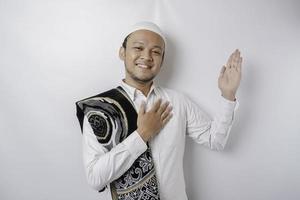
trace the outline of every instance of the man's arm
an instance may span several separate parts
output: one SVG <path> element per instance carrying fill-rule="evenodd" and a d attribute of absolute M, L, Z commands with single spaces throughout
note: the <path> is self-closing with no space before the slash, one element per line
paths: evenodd
<path fill-rule="evenodd" d="M 122 175 L 131 167 L 134 162 L 147 148 L 146 142 L 156 135 L 169 120 L 172 116 L 171 111 L 172 110 L 168 102 L 163 103 L 160 98 L 148 112 L 145 112 L 145 104 L 142 104 L 139 110 L 137 122 L 138 129 L 131 134 L 123 141 L 109 151 L 99 143 L 86 117 L 84 118 L 83 129 L 83 157 L 86 174 L 89 185 L 98 191 L 103 189 L 108 184 Z"/>
<path fill-rule="evenodd" d="M 147 149 L 147 145 L 136 131 L 134 132 L 123 141 L 109 151 L 105 148 L 98 142 L 96 137 L 93 132 L 92 128 L 89 123 L 85 116 L 83 126 L 83 158 L 84 166 L 88 183 L 91 187 L 98 191 L 103 189 L 107 185 L 114 180 L 118 178 L 128 170 L 136 159 Z"/>
<path fill-rule="evenodd" d="M 223 150 L 227 142 L 231 128 L 233 123 L 234 115 L 234 111 L 236 107 L 237 102 L 230 101 L 222 97 L 220 99 L 220 104 L 218 112 L 215 115 L 213 119 L 212 119 L 196 104 L 187 98 L 185 102 L 186 107 L 187 129 L 187 135 L 197 142 L 213 150 L 217 150 L 218 151 Z"/>
<path fill-rule="evenodd" d="M 199 143 L 203 144 L 208 147 L 215 150 L 220 150 L 224 149 L 226 143 L 232 126 L 234 116 L 234 112 L 236 105 L 236 99 L 235 95 L 240 84 L 241 76 L 241 72 L 242 58 L 239 50 L 235 50 L 228 59 L 227 64 L 222 67 L 220 75 L 218 79 L 218 86 L 221 91 L 223 98 L 220 99 L 220 106 L 218 112 L 212 120 L 195 104 L 187 99 L 186 105 L 187 115 L 187 134 Z"/>

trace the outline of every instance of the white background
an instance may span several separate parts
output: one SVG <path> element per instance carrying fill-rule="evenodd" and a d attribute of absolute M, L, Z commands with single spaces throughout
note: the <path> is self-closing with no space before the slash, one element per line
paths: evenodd
<path fill-rule="evenodd" d="M 205 111 L 212 115 L 216 110 L 220 93 L 217 87 L 217 80 L 220 69 L 235 48 L 240 48 L 244 59 L 242 82 L 237 96 L 240 104 L 226 149 L 222 152 L 214 152 L 194 143 L 188 138 L 184 162 L 188 197 L 192 200 L 280 200 L 284 199 L 295 200 L 300 198 L 300 93 L 300 2 L 295 0 L 270 1 L 264 0 L 239 1 L 235 0 L 187 0 L 183 1 L 175 0 L 119 0 L 68 0 L 0 0 L 0 173 L 0 199 L 7 200 L 33 199 L 40 200 L 57 200 L 104 199 L 104 196 L 89 188 L 86 182 L 82 162 L 80 129 L 75 113 L 75 101 L 95 94 L 118 85 L 119 81 L 124 77 L 124 67 L 118 56 L 118 49 L 122 42 L 121 34 L 129 25 L 141 20 L 150 20 L 159 24 L 168 37 L 166 61 L 156 83 L 183 92 L 201 105 Z"/>

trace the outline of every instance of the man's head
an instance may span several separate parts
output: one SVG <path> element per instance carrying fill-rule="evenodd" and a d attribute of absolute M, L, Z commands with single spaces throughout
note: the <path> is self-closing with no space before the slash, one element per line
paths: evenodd
<path fill-rule="evenodd" d="M 158 73 L 159 73 L 164 57 L 166 40 L 162 32 L 157 25 L 150 22 L 141 22 L 136 24 L 128 31 L 125 39 L 119 52 L 119 56 L 124 62 L 126 70 L 126 80 L 128 81 L 142 84 L 151 82 Z"/>

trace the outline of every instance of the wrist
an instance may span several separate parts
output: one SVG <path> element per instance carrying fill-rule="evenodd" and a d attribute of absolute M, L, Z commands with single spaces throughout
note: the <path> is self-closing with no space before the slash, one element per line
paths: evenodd
<path fill-rule="evenodd" d="M 147 132 L 143 130 L 139 128 L 136 130 L 137 132 L 144 141 L 145 143 L 149 141 L 147 140 L 151 139 L 147 136 L 150 134 L 145 133 Z"/>
<path fill-rule="evenodd" d="M 226 99 L 231 101 L 235 101 L 236 99 L 235 94 L 233 93 L 222 93 L 222 96 Z"/>

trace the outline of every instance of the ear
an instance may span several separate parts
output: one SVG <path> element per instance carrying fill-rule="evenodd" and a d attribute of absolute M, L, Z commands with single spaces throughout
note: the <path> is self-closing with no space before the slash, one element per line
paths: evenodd
<path fill-rule="evenodd" d="M 164 62 L 165 52 L 163 52 L 161 64 L 161 68 L 162 67 Z"/>
<path fill-rule="evenodd" d="M 121 46 L 119 50 L 119 57 L 121 60 L 125 61 L 125 48 Z"/>

